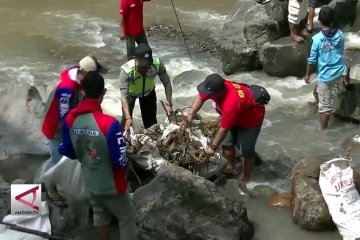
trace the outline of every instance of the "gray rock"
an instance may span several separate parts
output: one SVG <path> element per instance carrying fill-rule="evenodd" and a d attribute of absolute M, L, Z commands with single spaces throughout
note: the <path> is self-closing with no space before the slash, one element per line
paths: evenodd
<path fill-rule="evenodd" d="M 320 172 L 320 165 L 325 162 L 337 156 L 334 155 L 320 155 L 322 156 L 309 157 L 302 159 L 293 169 L 291 178 L 292 182 L 293 206 L 293 210 L 292 214 L 294 222 L 299 225 L 302 229 L 318 231 L 324 230 L 336 228 L 333 222 L 326 203 L 322 195 L 318 180 Z"/>
<path fill-rule="evenodd" d="M 0 154 L 8 156 L 15 154 L 22 154 L 24 153 L 29 154 L 44 155 L 48 153 L 47 141 L 43 136 L 41 132 L 43 102 L 39 92 L 36 87 L 25 84 L 18 84 L 12 85 L 6 84 L 1 86 L 0 93 L 0 112 L 2 113 L 0 121 L 0 151 L 7 154 Z"/>
<path fill-rule="evenodd" d="M 342 145 L 342 146 L 346 151 L 350 153 L 355 152 L 356 152 L 360 151 L 360 135 L 358 134 L 356 134 L 350 137 L 346 140 L 344 142 Z"/>
<path fill-rule="evenodd" d="M 289 36 L 289 31 L 287 17 L 287 8 L 288 3 L 276 0 L 274 0 L 264 5 L 258 4 L 252 0 L 239 0 L 228 15 L 226 21 L 220 34 L 220 41 L 222 53 L 223 72 L 228 75 L 232 74 L 238 71 L 249 71 L 257 69 L 261 66 L 258 57 L 258 52 L 262 45 L 269 41 L 272 41 L 285 36 Z"/>
<path fill-rule="evenodd" d="M 249 221 L 247 217 L 247 212 L 244 204 L 240 201 L 235 202 L 222 195 L 212 182 L 208 181 L 201 177 L 191 174 L 191 172 L 180 167 L 172 165 L 162 166 L 155 178 L 148 184 L 136 191 L 133 199 L 138 214 L 137 218 L 139 234 L 139 239 L 167 239 L 192 240 L 209 239 L 213 240 L 220 239 L 229 239 L 243 240 L 252 239 L 254 232 L 253 226 Z"/>
<path fill-rule="evenodd" d="M 278 191 L 274 189 L 269 186 L 265 185 L 256 185 L 252 190 L 253 195 L 258 198 L 267 198 L 275 195 L 279 193 Z"/>
<path fill-rule="evenodd" d="M 24 184 L 29 183 L 25 180 L 23 179 L 15 179 L 14 182 L 13 180 L 11 184 Z"/>
<path fill-rule="evenodd" d="M 353 122 L 358 123 L 360 122 L 360 82 L 352 79 L 348 89 L 345 89 L 339 81 L 335 86 L 332 91 L 332 93 L 334 100 L 333 106 L 333 110 L 336 116 L 344 120 Z M 318 95 L 316 89 L 316 85 L 313 94 L 317 104 L 318 102 Z"/>
<path fill-rule="evenodd" d="M 343 119 L 348 120 L 354 122 L 360 122 L 360 83 L 353 83 L 348 90 L 343 90 L 338 93 L 336 98 L 334 102 L 335 115 Z"/>
<path fill-rule="evenodd" d="M 285 37 L 274 41 L 265 43 L 261 48 L 259 54 L 259 58 L 264 71 L 270 76 L 283 77 L 291 76 L 302 77 L 305 75 L 306 70 L 307 58 L 309 53 L 310 47 L 310 42 L 301 43 L 299 44 L 292 41 L 290 37 Z"/>
<path fill-rule="evenodd" d="M 357 15 L 357 0 L 333 0 L 327 5 L 330 7 L 334 9 L 335 17 L 335 22 L 337 23 L 338 27 L 343 28 L 350 26 L 352 26 L 355 22 Z"/>
<path fill-rule="evenodd" d="M 12 186 L 8 183 L 0 176 L 0 221 L 7 215 L 10 213 L 11 207 L 11 200 L 10 202 L 11 197 L 10 186 Z"/>

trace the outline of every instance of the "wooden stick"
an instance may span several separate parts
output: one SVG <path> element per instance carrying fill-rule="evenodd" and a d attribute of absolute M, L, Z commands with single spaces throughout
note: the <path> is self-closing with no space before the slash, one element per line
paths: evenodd
<path fill-rule="evenodd" d="M 31 234 L 35 235 L 52 240 L 72 240 L 71 238 L 60 236 L 53 235 L 43 232 L 36 230 L 25 228 L 18 226 L 14 224 L 6 223 L 2 221 L 0 221 L 0 224 L 2 224 L 8 227 L 9 229 L 17 231 Z"/>
<path fill-rule="evenodd" d="M 163 101 L 161 100 L 160 99 L 161 106 L 162 104 L 163 110 L 164 110 L 168 120 L 169 120 L 170 124 L 171 122 L 171 120 L 169 114 L 167 112 L 166 107 Z"/>

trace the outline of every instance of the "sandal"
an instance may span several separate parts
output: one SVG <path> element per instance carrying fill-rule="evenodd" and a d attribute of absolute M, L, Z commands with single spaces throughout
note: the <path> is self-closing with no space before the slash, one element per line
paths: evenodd
<path fill-rule="evenodd" d="M 231 172 L 228 170 L 226 169 L 221 173 L 227 176 L 228 177 L 233 177 L 238 175 L 240 173 L 236 170 L 235 170 Z"/>
<path fill-rule="evenodd" d="M 56 206 L 60 208 L 64 208 L 68 207 L 68 204 L 66 203 L 66 199 L 58 193 L 56 192 L 57 193 L 52 193 L 51 195 L 48 193 L 46 193 L 46 195 L 47 199 L 48 199 Z"/>

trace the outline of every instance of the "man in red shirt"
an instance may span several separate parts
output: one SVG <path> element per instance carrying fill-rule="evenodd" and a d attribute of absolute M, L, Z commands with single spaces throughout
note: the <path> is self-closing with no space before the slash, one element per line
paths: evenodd
<path fill-rule="evenodd" d="M 242 154 L 243 166 L 243 174 L 241 180 L 245 182 L 250 181 L 251 175 L 255 162 L 255 147 L 258 136 L 260 132 L 265 113 L 265 107 L 257 103 L 252 91 L 247 85 L 229 81 L 224 79 L 219 74 L 210 74 L 202 83 L 198 85 L 197 89 L 199 93 L 192 106 L 192 110 L 182 124 L 182 128 L 185 128 L 192 122 L 193 118 L 203 105 L 206 100 L 211 99 L 216 105 L 216 110 L 221 116 L 220 128 L 210 146 L 205 149 L 205 153 L 212 156 L 221 143 L 224 156 L 227 160 L 227 166 L 224 172 L 229 175 L 237 175 L 236 164 L 236 146 Z"/>
<path fill-rule="evenodd" d="M 127 56 L 128 60 L 132 59 L 134 55 L 135 45 L 135 41 L 137 44 L 144 43 L 148 44 L 147 38 L 143 26 L 143 1 L 151 1 L 149 0 L 120 0 L 120 39 L 122 40 L 126 39 L 127 52 Z"/>

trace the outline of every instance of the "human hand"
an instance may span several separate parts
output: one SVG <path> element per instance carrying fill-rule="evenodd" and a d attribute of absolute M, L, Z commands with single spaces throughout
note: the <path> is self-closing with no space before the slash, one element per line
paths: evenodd
<path fill-rule="evenodd" d="M 213 156 L 215 152 L 213 149 L 212 150 L 210 146 L 208 146 L 205 150 L 205 154 L 209 156 Z"/>
<path fill-rule="evenodd" d="M 125 32 L 120 31 L 120 40 L 122 41 L 126 39 L 126 37 L 124 33 Z"/>
<path fill-rule="evenodd" d="M 132 118 L 126 118 L 124 129 L 126 132 L 129 131 L 132 126 Z"/>
<path fill-rule="evenodd" d="M 191 122 L 189 122 L 189 120 L 185 117 L 181 123 L 180 125 L 180 129 L 183 130 L 184 130 L 189 127 L 189 126 Z"/>
<path fill-rule="evenodd" d="M 170 115 L 173 111 L 172 107 L 168 105 L 166 105 L 165 109 L 166 107 L 166 111 L 167 115 Z"/>
<path fill-rule="evenodd" d="M 350 77 L 348 75 L 344 75 L 342 78 L 342 80 L 341 80 L 344 87 L 347 87 L 350 83 Z"/>
<path fill-rule="evenodd" d="M 304 79 L 305 81 L 305 83 L 309 84 L 310 82 L 310 75 L 306 75 Z"/>

